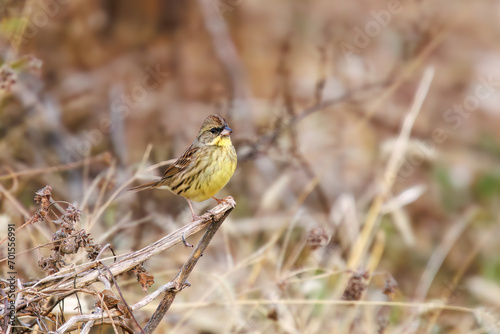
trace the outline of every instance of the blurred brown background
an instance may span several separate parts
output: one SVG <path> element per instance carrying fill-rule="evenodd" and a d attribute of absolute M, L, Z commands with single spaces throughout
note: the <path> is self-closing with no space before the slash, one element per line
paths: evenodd
<path fill-rule="evenodd" d="M 348 308 L 279 302 L 286 300 L 331 300 L 340 278 L 350 276 L 346 263 L 379 189 L 386 166 L 425 69 L 434 68 L 435 74 L 411 135 L 396 182 L 382 208 L 376 241 L 384 249 L 363 300 L 380 300 L 389 274 L 400 284 L 392 299 L 406 303 L 438 301 L 467 308 L 464 312 L 446 310 L 432 323 L 432 313 L 407 307 L 388 309 L 366 306 L 366 314 L 384 314 L 384 322 L 363 320 L 344 332 L 370 333 L 370 328 L 386 333 L 497 333 L 500 329 L 495 313 L 500 305 L 500 254 L 498 220 L 500 193 L 500 24 L 500 1 L 270 1 L 250 0 L 130 1 L 0 0 L 0 159 L 1 176 L 0 214 L 3 220 L 21 225 L 36 209 L 33 193 L 47 184 L 52 186 L 54 199 L 75 203 L 83 212 L 82 225 L 99 243 L 111 243 L 118 254 L 142 248 L 190 220 L 186 201 L 163 190 L 121 195 L 106 204 L 113 192 L 136 172 L 149 144 L 153 144 L 146 166 L 178 157 L 194 138 L 204 117 L 215 112 L 227 118 L 239 158 L 237 172 L 219 196 L 232 195 L 238 204 L 189 279 L 193 286 L 179 294 L 161 328 L 183 333 L 297 333 L 332 332 Z M 17 236 L 18 269 L 18 276 L 26 281 L 45 276 L 36 261 L 50 252 L 50 246 L 33 249 L 48 242 L 56 227 L 47 222 L 21 230 Z M 144 264 L 157 281 L 151 290 L 173 278 L 190 251 L 181 245 Z M 126 297 L 132 304 L 144 295 L 133 279 L 123 282 Z M 151 171 L 141 170 L 136 184 L 161 174 L 165 166 Z M 144 323 L 154 310 L 155 302 L 135 315 Z M 216 204 L 209 201 L 194 206 L 200 213 Z M 368 269 L 372 247 L 357 269 Z M 245 305 L 243 300 L 265 300 L 269 304 Z M 227 304 L 208 307 L 211 301 Z M 1 258 L 7 254 L 2 244 Z"/>

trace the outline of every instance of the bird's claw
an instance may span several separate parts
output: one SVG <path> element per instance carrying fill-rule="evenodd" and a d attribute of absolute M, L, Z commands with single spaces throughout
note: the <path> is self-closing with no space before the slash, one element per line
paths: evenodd
<path fill-rule="evenodd" d="M 217 201 L 218 204 L 226 203 L 230 205 L 234 208 L 236 205 L 236 203 L 233 197 L 231 196 L 229 196 L 223 199 L 219 199 L 215 197 L 212 197 L 213 199 Z"/>
<path fill-rule="evenodd" d="M 229 196 L 225 198 L 224 201 L 232 206 L 232 208 L 235 208 L 236 204 L 236 203 L 233 197 L 231 196 Z"/>

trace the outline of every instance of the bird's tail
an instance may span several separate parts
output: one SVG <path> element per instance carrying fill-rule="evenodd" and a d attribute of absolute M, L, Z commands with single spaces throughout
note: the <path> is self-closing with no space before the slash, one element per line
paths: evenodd
<path fill-rule="evenodd" d="M 141 185 L 128 189 L 128 191 L 138 192 L 141 191 L 148 189 L 151 189 L 155 187 L 158 183 L 158 181 L 154 181 L 156 182 L 153 182 Z"/>

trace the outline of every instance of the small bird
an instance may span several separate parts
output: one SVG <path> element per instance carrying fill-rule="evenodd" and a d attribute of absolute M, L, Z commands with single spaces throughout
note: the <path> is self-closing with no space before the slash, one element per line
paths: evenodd
<path fill-rule="evenodd" d="M 165 171 L 163 177 L 157 181 L 131 188 L 130 191 L 140 191 L 148 189 L 168 189 L 173 193 L 185 198 L 188 202 L 194 220 L 199 218 L 194 212 L 191 201 L 201 202 L 213 197 L 219 203 L 225 201 L 214 197 L 228 182 L 234 173 L 237 163 L 237 155 L 230 138 L 232 131 L 228 126 L 224 118 L 218 115 L 214 114 L 207 117 L 204 121 L 195 140 L 185 151 L 179 159 Z"/>

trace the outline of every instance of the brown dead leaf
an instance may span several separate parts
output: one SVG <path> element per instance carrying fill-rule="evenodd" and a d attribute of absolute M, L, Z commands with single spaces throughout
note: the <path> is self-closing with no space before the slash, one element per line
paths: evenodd
<path fill-rule="evenodd" d="M 100 299 L 96 302 L 95 306 L 98 307 L 103 308 L 101 301 L 105 304 L 108 309 L 110 309 L 115 308 L 120 301 L 120 299 L 116 298 L 111 290 L 107 289 L 106 289 L 101 292 L 99 292 Z"/>
<path fill-rule="evenodd" d="M 133 273 L 136 275 L 137 279 L 141 286 L 143 291 L 146 292 L 149 287 L 153 284 L 154 284 L 154 277 L 153 275 L 149 275 L 145 268 L 144 268 L 142 264 L 141 264 L 132 269 Z"/>

